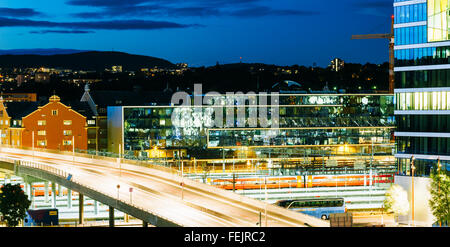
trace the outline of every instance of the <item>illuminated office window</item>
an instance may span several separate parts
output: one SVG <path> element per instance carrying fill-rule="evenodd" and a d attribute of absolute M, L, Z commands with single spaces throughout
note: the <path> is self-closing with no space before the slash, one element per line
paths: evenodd
<path fill-rule="evenodd" d="M 449 15 L 449 5 L 448 0 L 428 0 L 428 40 L 429 42 L 449 40 L 449 29 L 448 25 Z"/>
<path fill-rule="evenodd" d="M 403 93 L 398 93 L 396 96 L 398 100 L 397 106 L 397 110 L 450 110 L 450 92 L 443 91 L 445 92 L 425 92 Z"/>

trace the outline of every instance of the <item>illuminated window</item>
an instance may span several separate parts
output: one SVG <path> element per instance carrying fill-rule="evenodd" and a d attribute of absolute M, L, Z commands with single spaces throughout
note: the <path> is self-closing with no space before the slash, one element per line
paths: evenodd
<path fill-rule="evenodd" d="M 46 131 L 44 130 L 39 130 L 38 133 L 39 136 L 45 136 L 46 135 Z"/>
<path fill-rule="evenodd" d="M 52 116 L 57 116 L 58 114 L 58 110 L 52 110 Z"/>
<path fill-rule="evenodd" d="M 398 103 L 397 104 L 397 110 L 450 110 L 450 92 L 434 91 L 436 92 L 423 92 L 405 93 L 401 93 L 397 94 Z"/>
<path fill-rule="evenodd" d="M 45 126 L 46 124 L 46 120 L 38 120 L 38 126 Z"/>
<path fill-rule="evenodd" d="M 63 140 L 63 145 L 67 146 L 68 145 L 72 145 L 72 141 L 70 140 Z"/>
<path fill-rule="evenodd" d="M 448 22 L 449 14 L 448 16 L 449 6 L 447 0 L 428 0 L 428 42 L 441 41 L 448 40 L 449 29 Z"/>
<path fill-rule="evenodd" d="M 95 125 L 95 120 L 89 120 L 87 121 L 88 125 Z"/>
<path fill-rule="evenodd" d="M 67 136 L 72 135 L 72 130 L 64 130 L 63 133 L 64 136 Z"/>
<path fill-rule="evenodd" d="M 46 146 L 47 142 L 46 140 L 38 140 L 37 145 L 40 146 Z"/>
<path fill-rule="evenodd" d="M 64 125 L 72 125 L 72 120 L 65 120 L 63 121 Z"/>

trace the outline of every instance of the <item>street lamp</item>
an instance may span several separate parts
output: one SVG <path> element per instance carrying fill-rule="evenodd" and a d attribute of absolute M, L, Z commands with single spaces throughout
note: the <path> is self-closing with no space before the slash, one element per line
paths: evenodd
<path fill-rule="evenodd" d="M 265 189 L 265 227 L 267 227 L 267 202 L 268 198 L 267 185 L 267 176 L 264 177 Z"/>
<path fill-rule="evenodd" d="M 412 202 L 412 221 L 413 225 L 415 225 L 414 222 L 414 203 L 414 173 L 416 168 L 414 164 L 415 158 L 416 157 L 412 156 L 411 161 L 411 167 L 412 177 L 411 188 L 412 198 L 411 196 Z"/>
<path fill-rule="evenodd" d="M 32 131 L 32 149 L 33 161 L 34 159 L 34 131 Z"/>
<path fill-rule="evenodd" d="M 72 147 L 73 159 L 73 163 L 75 160 L 75 139 L 73 134 L 72 139 Z"/>
<path fill-rule="evenodd" d="M 181 198 L 183 201 L 184 197 L 184 164 L 182 154 L 180 155 L 181 163 Z"/>
<path fill-rule="evenodd" d="M 130 196 L 130 204 L 132 204 L 132 196 L 133 188 L 131 187 L 129 188 Z"/>
<path fill-rule="evenodd" d="M 437 164 L 438 168 L 438 172 L 437 176 L 439 177 L 440 176 L 440 172 L 441 166 L 442 166 L 440 162 L 440 160 L 439 156 L 437 162 L 438 166 Z M 438 178 L 438 194 L 440 194 L 440 178 Z M 439 221 L 439 225 L 440 227 L 442 226 L 441 221 Z"/>
<path fill-rule="evenodd" d="M 120 186 L 118 183 L 117 188 L 117 200 L 119 200 L 119 192 Z"/>

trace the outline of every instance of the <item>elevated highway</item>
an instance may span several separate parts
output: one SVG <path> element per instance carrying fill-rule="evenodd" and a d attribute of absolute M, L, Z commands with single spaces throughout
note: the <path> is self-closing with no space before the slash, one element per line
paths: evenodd
<path fill-rule="evenodd" d="M 17 173 L 30 175 L 56 183 L 132 216 L 156 226 L 220 227 L 253 227 L 260 223 L 264 226 L 275 227 L 302 227 L 306 226 L 321 227 L 329 227 L 329 222 L 325 221 L 250 198 L 181 177 L 176 170 L 154 165 L 142 164 L 132 161 L 79 154 L 75 155 L 0 147 L 0 168 L 13 170 Z"/>

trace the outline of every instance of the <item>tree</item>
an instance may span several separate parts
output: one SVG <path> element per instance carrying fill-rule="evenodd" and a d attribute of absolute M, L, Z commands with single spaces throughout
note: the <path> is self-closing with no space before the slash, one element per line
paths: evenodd
<path fill-rule="evenodd" d="M 25 218 L 26 212 L 31 204 L 31 202 L 25 194 L 21 188 L 19 184 L 7 184 L 0 188 L 0 213 L 3 217 L 9 227 L 14 227 L 18 225 L 21 220 Z"/>
<path fill-rule="evenodd" d="M 432 212 L 438 222 L 448 222 L 450 219 L 450 177 L 447 175 L 439 173 L 432 173 L 431 176 L 430 193 L 431 197 L 429 201 L 429 205 Z"/>
<path fill-rule="evenodd" d="M 408 213 L 409 209 L 409 203 L 407 197 L 407 193 L 400 185 L 394 184 L 389 188 L 389 189 L 386 194 L 386 198 L 383 204 L 384 207 L 387 212 L 392 213 L 397 217 L 399 215 L 405 215 Z"/>

